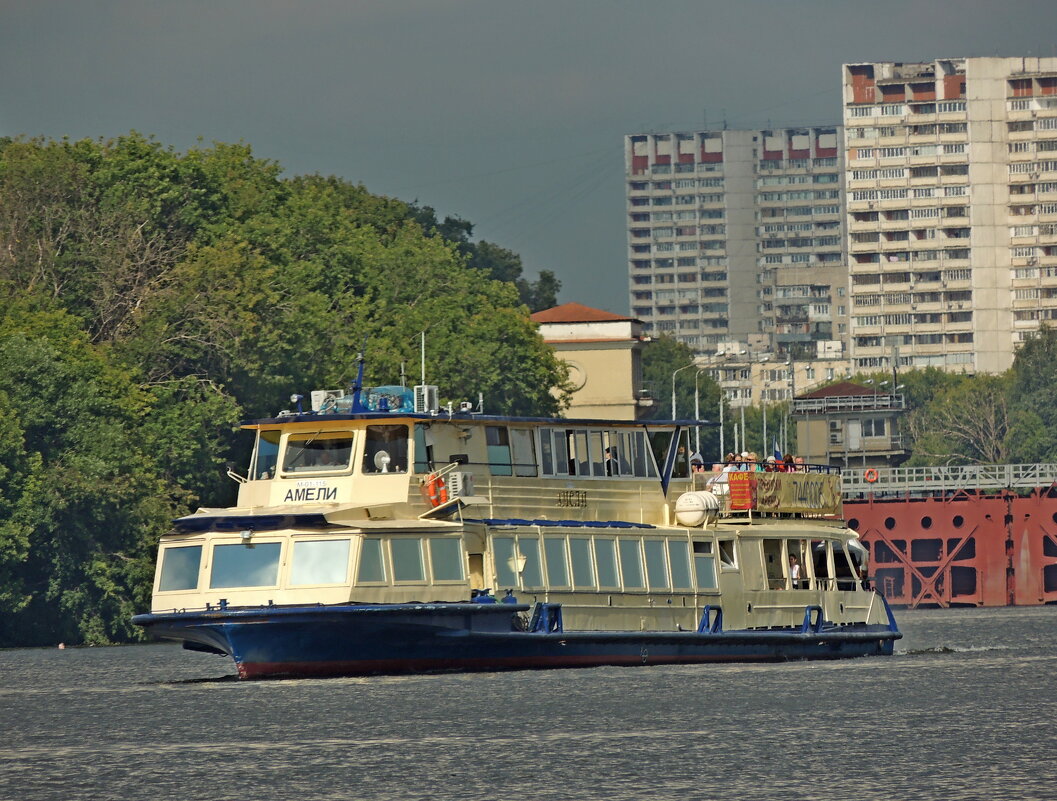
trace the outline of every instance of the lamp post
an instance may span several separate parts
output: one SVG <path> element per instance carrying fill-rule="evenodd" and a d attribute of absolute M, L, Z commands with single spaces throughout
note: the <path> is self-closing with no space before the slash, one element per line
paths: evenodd
<path fill-rule="evenodd" d="M 693 362 L 677 369 L 672 373 L 672 387 L 671 391 L 672 411 L 672 420 L 677 419 L 676 383 L 676 377 L 678 373 L 686 369 L 695 368 L 697 363 Z"/>

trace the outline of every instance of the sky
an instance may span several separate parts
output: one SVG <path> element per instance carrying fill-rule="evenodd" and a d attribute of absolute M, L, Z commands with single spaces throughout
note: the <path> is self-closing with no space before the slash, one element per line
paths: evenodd
<path fill-rule="evenodd" d="M 474 223 L 476 236 L 521 253 L 527 278 L 552 269 L 563 283 L 559 301 L 574 301 L 620 313 L 628 312 L 623 135 L 638 132 L 839 124 L 841 64 L 862 61 L 926 61 L 944 57 L 1057 55 L 1057 7 L 1052 0 L 883 0 L 732 0 L 728 2 L 580 0 L 0 0 L 0 136 L 111 138 L 135 130 L 182 151 L 200 142 L 244 142 L 291 174 L 337 175 L 374 192 L 420 203 Z"/>

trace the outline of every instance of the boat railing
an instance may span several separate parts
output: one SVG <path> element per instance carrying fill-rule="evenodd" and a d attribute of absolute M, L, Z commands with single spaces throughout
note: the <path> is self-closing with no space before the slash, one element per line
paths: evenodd
<path fill-rule="evenodd" d="M 839 468 L 823 465 L 797 465 L 795 470 L 786 472 L 748 471 L 738 469 L 709 473 L 694 473 L 691 486 L 694 491 L 710 491 L 720 502 L 720 516 L 742 515 L 755 513 L 768 514 L 795 514 L 803 516 L 824 516 L 841 515 L 841 477 Z"/>

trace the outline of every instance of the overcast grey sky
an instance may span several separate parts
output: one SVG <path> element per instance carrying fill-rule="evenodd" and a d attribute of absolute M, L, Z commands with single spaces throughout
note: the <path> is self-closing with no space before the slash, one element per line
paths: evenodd
<path fill-rule="evenodd" d="M 112 137 L 135 129 L 182 150 L 198 141 L 246 141 L 259 156 L 279 161 L 289 173 L 336 174 L 379 193 L 422 202 L 475 223 L 477 235 L 522 253 L 528 276 L 552 268 L 564 283 L 561 299 L 627 312 L 622 135 L 647 130 L 694 130 L 726 120 L 730 128 L 838 123 L 840 64 L 851 61 L 912 61 L 965 55 L 1057 55 L 1057 3 L 1052 0 L 892 0 L 871 4 L 846 0 L 736 0 L 729 2 L 578 0 L 342 0 L 0 0 L 0 136 Z"/>

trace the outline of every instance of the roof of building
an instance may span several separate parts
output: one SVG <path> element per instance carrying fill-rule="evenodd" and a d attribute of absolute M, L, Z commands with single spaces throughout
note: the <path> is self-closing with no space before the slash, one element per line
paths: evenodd
<path fill-rule="evenodd" d="M 839 397 L 856 396 L 866 396 L 876 394 L 876 390 L 852 382 L 844 381 L 818 389 L 808 393 L 796 396 L 799 398 L 819 398 L 841 396 Z"/>
<path fill-rule="evenodd" d="M 575 302 L 570 302 L 531 314 L 531 319 L 538 323 L 562 323 L 631 321 L 635 318 L 589 307 Z"/>

